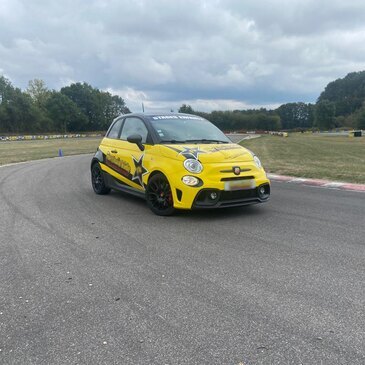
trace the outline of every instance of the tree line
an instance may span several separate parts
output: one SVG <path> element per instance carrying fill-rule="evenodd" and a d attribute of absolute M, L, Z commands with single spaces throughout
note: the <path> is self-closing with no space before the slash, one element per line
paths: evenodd
<path fill-rule="evenodd" d="M 3 76 L 0 76 L 0 133 L 34 133 L 90 131 L 103 131 L 107 129 L 113 119 L 121 114 L 129 113 L 130 111 L 121 97 L 97 89 L 86 83 L 74 83 L 58 91 L 48 89 L 43 80 L 35 79 L 30 81 L 25 91 L 13 86 L 10 81 Z"/>
<path fill-rule="evenodd" d="M 265 130 L 304 130 L 308 129 L 327 130 L 344 127 L 351 128 L 365 129 L 365 71 L 349 73 L 345 78 L 336 80 L 328 84 L 325 89 L 320 95 L 315 104 L 300 102 L 284 104 L 274 110 L 268 110 L 264 109 L 254 110 L 216 111 L 209 113 L 203 113 L 198 111 L 194 111 L 189 105 L 183 104 L 178 111 L 182 112 L 198 114 L 210 120 L 219 127 L 224 130 L 250 130 L 254 129 Z"/>
<path fill-rule="evenodd" d="M 30 81 L 25 91 L 15 87 L 4 76 L 0 76 L 0 133 L 34 133 L 92 131 L 103 131 L 107 129 L 111 122 L 116 116 L 130 112 L 122 97 L 97 89 L 86 83 L 74 83 L 69 86 L 64 87 L 59 91 L 48 89 L 43 80 L 35 79 Z M 315 104 L 300 102 L 284 104 L 274 110 L 260 109 L 225 111 L 214 111 L 207 113 L 193 110 L 191 106 L 184 104 L 179 108 L 179 112 L 199 115 L 211 121 L 221 129 L 226 131 L 239 130 L 295 130 L 315 129 L 326 130 L 343 127 L 365 129 L 365 71 L 349 73 L 346 77 L 329 83 L 318 98 Z"/>
<path fill-rule="evenodd" d="M 248 110 L 220 111 L 213 111 L 209 113 L 194 111 L 190 105 L 183 104 L 179 109 L 179 112 L 199 115 L 211 121 L 222 130 L 227 131 L 232 131 L 265 130 L 272 131 L 298 129 L 301 130 L 312 128 L 314 124 L 315 105 L 300 102 L 298 103 L 287 103 L 274 110 L 268 110 L 264 108 Z"/>
<path fill-rule="evenodd" d="M 211 113 L 207 113 L 198 111 L 194 111 L 190 105 L 183 104 L 178 111 L 182 113 L 195 114 L 207 119 L 217 126 L 219 128 L 224 131 L 253 130 L 269 130 L 273 131 L 281 129 L 282 126 L 280 116 L 273 111 L 267 110 L 263 108 L 258 110 L 245 110 L 241 111 L 237 110 L 233 111 L 212 111 Z"/>

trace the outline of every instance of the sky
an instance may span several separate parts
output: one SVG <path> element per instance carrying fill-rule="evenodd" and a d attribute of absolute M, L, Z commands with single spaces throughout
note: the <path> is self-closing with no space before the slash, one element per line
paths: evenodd
<path fill-rule="evenodd" d="M 185 103 L 200 111 L 245 109 L 265 107 L 271 109 L 288 102 L 315 102 L 328 83 L 351 72 L 365 70 L 365 0 L 146 0 L 0 0 L 0 74 L 8 78 L 15 86 L 26 89 L 29 81 L 36 78 L 44 80 L 49 88 L 57 90 L 74 82 L 86 82 L 95 87 L 121 96 L 132 111 L 139 112 L 143 103 L 146 111 L 176 110 Z"/>

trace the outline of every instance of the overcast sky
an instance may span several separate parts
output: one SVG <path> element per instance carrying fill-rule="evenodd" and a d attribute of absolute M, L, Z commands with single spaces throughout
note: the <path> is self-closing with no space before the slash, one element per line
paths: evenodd
<path fill-rule="evenodd" d="M 243 109 L 255 107 L 275 107 L 283 103 L 297 101 L 314 102 L 328 82 L 354 71 L 365 70 L 365 0 L 154 0 L 0 0 L 0 74 L 10 79 L 14 85 L 25 89 L 30 79 L 42 78 L 50 89 L 58 89 L 73 82 L 87 82 L 93 86 L 122 96 L 132 111 L 140 111 L 142 100 L 147 110 L 177 110 L 182 103 L 187 103 L 197 110 L 207 111 L 214 110 Z"/>

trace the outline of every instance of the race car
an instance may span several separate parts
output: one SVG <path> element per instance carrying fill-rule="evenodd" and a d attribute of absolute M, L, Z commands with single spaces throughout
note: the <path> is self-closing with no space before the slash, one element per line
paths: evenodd
<path fill-rule="evenodd" d="M 209 121 L 199 116 L 179 113 L 158 114 L 132 113 L 117 117 L 112 123 L 91 161 L 91 180 L 93 189 L 96 194 L 107 194 L 113 189 L 129 193 L 146 199 L 148 207 L 157 215 L 166 216 L 173 214 L 176 209 L 201 209 L 231 207 L 266 202 L 270 196 L 270 183 L 258 157 L 251 151 L 231 141 L 226 135 Z"/>

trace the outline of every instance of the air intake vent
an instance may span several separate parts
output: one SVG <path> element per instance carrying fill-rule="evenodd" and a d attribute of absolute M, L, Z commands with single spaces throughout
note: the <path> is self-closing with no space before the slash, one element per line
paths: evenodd
<path fill-rule="evenodd" d="M 254 176 L 240 176 L 236 177 L 232 177 L 222 178 L 221 181 L 232 181 L 249 180 L 254 179 Z"/>

